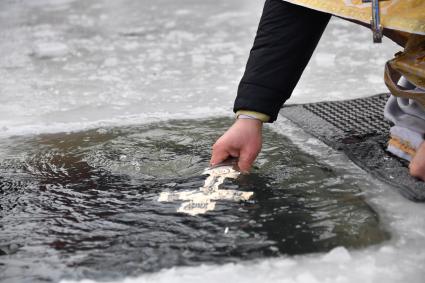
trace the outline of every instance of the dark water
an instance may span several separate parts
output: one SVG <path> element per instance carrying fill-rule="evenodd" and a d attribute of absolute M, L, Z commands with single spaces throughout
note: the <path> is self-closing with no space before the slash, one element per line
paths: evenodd
<path fill-rule="evenodd" d="M 245 191 L 254 191 L 253 200 L 243 203 L 219 201 L 215 211 L 196 216 L 175 213 L 180 203 L 158 203 L 157 199 L 160 192 L 196 189 L 203 185 L 205 177 L 200 174 L 208 164 L 211 144 L 230 123 L 229 118 L 204 121 L 173 121 L 157 124 L 94 130 L 76 133 L 43 135 L 34 137 L 19 137 L 1 141 L 0 186 L 0 280 L 15 282 L 57 281 L 61 278 L 80 278 L 109 279 L 136 275 L 178 265 L 197 265 L 203 263 L 221 263 L 283 255 L 291 255 L 327 251 L 337 246 L 360 248 L 381 242 L 389 238 L 389 234 L 381 227 L 377 213 L 365 202 L 355 181 L 337 176 L 333 170 L 300 150 L 284 137 L 266 130 L 264 150 L 253 173 L 225 183 L 225 187 Z"/>

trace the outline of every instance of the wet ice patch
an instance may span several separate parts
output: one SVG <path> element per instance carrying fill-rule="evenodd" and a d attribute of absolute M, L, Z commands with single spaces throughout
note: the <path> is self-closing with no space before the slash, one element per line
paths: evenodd
<path fill-rule="evenodd" d="M 335 64 L 335 59 L 336 55 L 335 54 L 327 53 L 317 53 L 315 57 L 314 57 L 316 64 L 322 67 L 333 67 Z"/>
<path fill-rule="evenodd" d="M 367 77 L 367 81 L 372 84 L 382 84 L 384 83 L 384 79 L 383 76 L 375 75 L 370 75 Z"/>
<path fill-rule="evenodd" d="M 328 253 L 323 256 L 322 260 L 326 262 L 343 263 L 351 260 L 351 258 L 350 254 L 347 249 L 346 249 L 343 247 L 336 247 Z"/>
<path fill-rule="evenodd" d="M 170 32 L 165 36 L 165 38 L 166 40 L 175 42 L 188 41 L 192 41 L 196 40 L 197 36 L 194 34 L 186 31 L 180 30 L 174 30 Z"/>
<path fill-rule="evenodd" d="M 76 1 L 74 0 L 27 0 L 23 1 L 25 5 L 39 7 L 57 6 L 61 6 L 70 4 Z"/>
<path fill-rule="evenodd" d="M 121 46 L 124 50 L 129 51 L 137 50 L 139 48 L 140 44 L 136 41 L 128 41 L 126 42 L 122 42 Z"/>
<path fill-rule="evenodd" d="M 32 34 L 34 37 L 51 40 L 51 39 L 59 36 L 62 35 L 62 32 L 57 29 L 54 28 L 50 25 L 49 25 L 43 24 L 45 25 L 40 25 L 32 27 Z"/>
<path fill-rule="evenodd" d="M 33 54 L 35 57 L 42 58 L 48 58 L 61 57 L 65 55 L 69 52 L 69 49 L 67 45 L 61 42 L 39 42 L 34 44 L 33 50 Z"/>
<path fill-rule="evenodd" d="M 174 15 L 183 16 L 188 15 L 192 13 L 191 10 L 185 9 L 179 9 L 174 12 L 176 14 Z"/>
<path fill-rule="evenodd" d="M 22 50 L 17 50 L 17 44 L 14 42 L 10 43 L 3 43 L 1 50 L 3 54 L 7 54 L 7 56 L 0 56 L 0 68 L 26 68 L 30 69 L 29 62 L 30 64 L 30 58 L 26 55 L 31 52 L 30 48 L 22 46 Z M 1 79 L 3 90 L 4 91 L 5 85 L 9 84 L 10 86 L 15 85 L 9 80 L 6 79 L 11 76 L 9 73 L 7 77 L 6 75 L 1 76 L 2 80 Z"/>
<path fill-rule="evenodd" d="M 94 26 L 97 22 L 96 19 L 84 14 L 72 14 L 67 17 L 70 24 L 77 26 L 84 27 L 90 27 Z"/>
<path fill-rule="evenodd" d="M 104 60 L 103 65 L 107 67 L 112 67 L 117 66 L 118 62 L 119 62 L 117 58 L 115 57 L 109 57 Z"/>
<path fill-rule="evenodd" d="M 219 57 L 218 60 L 221 64 L 233 64 L 234 60 L 234 56 L 231 54 L 227 54 L 229 55 L 224 55 Z"/>
<path fill-rule="evenodd" d="M 191 54 L 191 59 L 192 63 L 194 66 L 201 67 L 205 65 L 206 61 L 206 57 L 204 55 L 200 54 L 193 54 L 192 56 Z"/>
<path fill-rule="evenodd" d="M 210 16 L 207 21 L 206 24 L 206 26 L 215 26 L 227 21 L 237 21 L 239 18 L 250 15 L 249 13 L 243 12 L 224 12 L 222 13 Z"/>

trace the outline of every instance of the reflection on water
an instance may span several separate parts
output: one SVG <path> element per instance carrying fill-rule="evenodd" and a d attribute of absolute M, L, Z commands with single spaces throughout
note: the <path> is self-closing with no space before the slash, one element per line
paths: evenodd
<path fill-rule="evenodd" d="M 266 130 L 264 150 L 253 173 L 236 179 L 226 179 L 222 186 L 228 189 L 255 193 L 247 202 L 217 201 L 214 212 L 193 216 L 176 212 L 181 202 L 158 202 L 158 196 L 163 192 L 175 193 L 180 191 L 195 190 L 203 186 L 206 176 L 201 173 L 208 164 L 211 144 L 231 122 L 228 118 L 204 121 L 172 121 L 158 124 L 93 130 L 78 133 L 42 135 L 35 137 L 15 137 L 0 142 L 0 228 L 0 279 L 15 281 L 55 281 L 62 277 L 108 279 L 134 275 L 179 265 L 196 265 L 202 263 L 222 263 L 270 256 L 289 255 L 326 251 L 341 245 L 351 248 L 359 248 L 378 243 L 389 238 L 388 233 L 381 228 L 378 215 L 364 200 L 354 181 L 337 176 L 332 170 L 314 158 L 300 151 L 284 137 Z"/>

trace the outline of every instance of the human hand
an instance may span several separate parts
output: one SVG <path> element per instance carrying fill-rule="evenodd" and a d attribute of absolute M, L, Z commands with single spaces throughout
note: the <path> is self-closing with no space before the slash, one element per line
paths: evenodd
<path fill-rule="evenodd" d="M 225 160 L 230 157 L 238 157 L 238 166 L 241 172 L 248 172 L 261 149 L 262 143 L 262 122 L 256 119 L 237 119 L 233 125 L 216 141 L 212 148 L 212 156 L 210 162 L 212 166 L 213 166 Z"/>
<path fill-rule="evenodd" d="M 420 179 L 425 182 L 425 142 L 423 142 L 420 146 L 415 155 L 415 156 L 410 163 L 409 167 L 409 171 L 411 175 Z"/>

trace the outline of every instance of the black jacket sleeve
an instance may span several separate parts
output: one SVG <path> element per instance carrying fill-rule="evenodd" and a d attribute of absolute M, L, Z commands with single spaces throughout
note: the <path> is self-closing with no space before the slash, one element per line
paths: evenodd
<path fill-rule="evenodd" d="M 239 85 L 237 97 L 234 106 L 234 111 L 243 110 L 248 110 L 260 112 L 271 116 L 270 122 L 276 120 L 279 111 L 285 101 L 289 98 L 318 43 L 331 15 L 279 0 L 266 0 L 255 40 L 250 54 L 244 74 Z"/>

